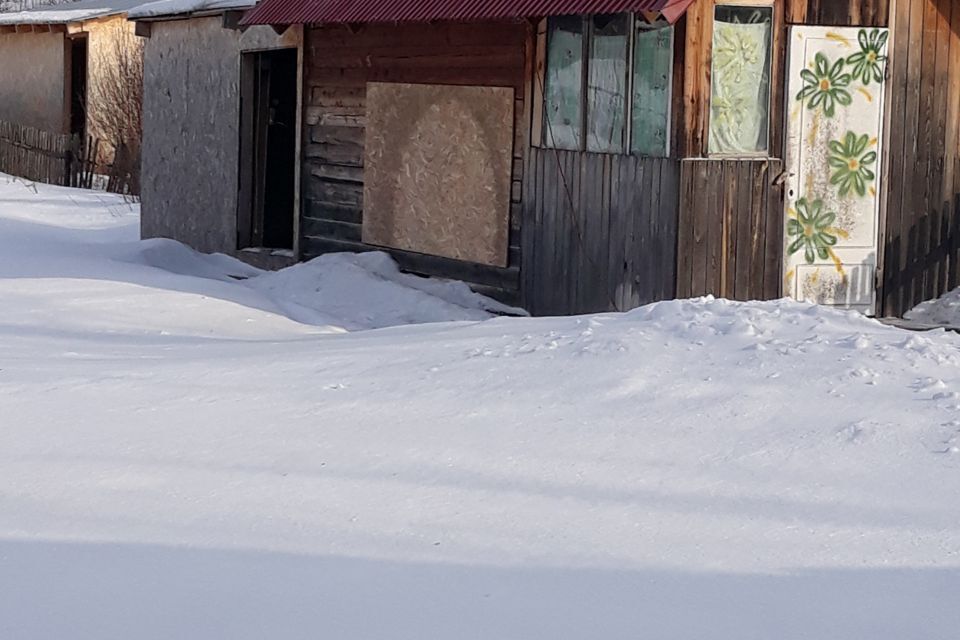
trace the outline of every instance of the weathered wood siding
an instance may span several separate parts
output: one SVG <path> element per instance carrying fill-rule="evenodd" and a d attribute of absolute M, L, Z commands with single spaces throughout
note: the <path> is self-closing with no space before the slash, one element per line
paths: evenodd
<path fill-rule="evenodd" d="M 888 24 L 889 0 L 787 0 L 787 21 L 792 23 L 822 26 L 859 26 L 882 27 Z"/>
<path fill-rule="evenodd" d="M 761 160 L 684 160 L 681 165 L 679 238 L 677 260 L 677 296 L 683 298 L 710 294 L 720 297 L 739 300 L 773 299 L 781 296 L 783 240 L 783 189 L 774 183 L 782 170 L 781 160 L 766 159 Z"/>
<path fill-rule="evenodd" d="M 883 256 L 883 314 L 899 316 L 923 300 L 930 299 L 958 286 L 958 237 L 960 233 L 958 202 L 960 195 L 960 26 L 960 0 L 892 0 L 894 5 L 888 140 L 889 164 Z"/>
<path fill-rule="evenodd" d="M 416 273 L 460 279 L 473 284 L 475 288 L 517 304 L 520 296 L 520 237 L 523 170 L 529 118 L 525 97 L 528 58 L 527 49 L 532 41 L 532 29 L 527 23 L 493 22 L 394 25 L 320 26 L 308 28 L 306 35 L 301 252 L 305 260 L 329 251 L 361 251 L 381 248 L 362 243 L 366 82 L 389 82 L 501 87 L 514 88 L 515 113 L 508 267 L 502 268 L 399 250 L 388 250 L 403 268 Z"/>
<path fill-rule="evenodd" d="M 536 315 L 583 313 L 610 310 L 626 310 L 648 303 L 674 297 L 679 168 L 676 160 L 541 149 L 531 150 L 525 187 L 523 262 L 523 305 Z"/>

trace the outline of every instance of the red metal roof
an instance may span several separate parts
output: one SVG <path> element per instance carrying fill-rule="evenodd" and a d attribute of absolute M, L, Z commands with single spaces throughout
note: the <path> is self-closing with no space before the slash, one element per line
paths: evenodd
<path fill-rule="evenodd" d="M 383 23 L 532 18 L 559 15 L 614 13 L 628 11 L 662 11 L 669 20 L 676 21 L 694 0 L 263 0 L 243 17 L 242 24 L 249 25 L 264 24 L 281 25 L 317 23 Z"/>

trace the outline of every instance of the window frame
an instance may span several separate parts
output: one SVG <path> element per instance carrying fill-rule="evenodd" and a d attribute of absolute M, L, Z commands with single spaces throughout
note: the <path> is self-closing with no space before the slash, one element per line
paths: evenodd
<path fill-rule="evenodd" d="M 773 118 L 777 112 L 775 108 L 774 73 L 775 72 L 779 15 L 776 0 L 714 0 L 710 9 L 710 32 L 709 37 L 710 69 L 710 82 L 707 88 L 707 98 L 705 106 L 707 114 L 707 134 L 703 144 L 706 157 L 720 159 L 755 159 L 772 157 L 773 149 Z M 715 74 L 714 40 L 715 36 L 717 11 L 718 7 L 735 7 L 765 9 L 770 9 L 770 38 L 768 44 L 768 60 L 767 113 L 765 139 L 765 149 L 751 152 L 711 152 L 710 147 L 710 140 L 713 124 L 713 81 Z"/>
<path fill-rule="evenodd" d="M 677 61 L 676 48 L 677 39 L 676 26 L 660 19 L 652 24 L 634 12 L 620 12 L 628 16 L 628 24 L 625 67 L 624 98 L 625 105 L 622 149 L 611 151 L 591 150 L 587 149 L 589 133 L 588 126 L 590 114 L 588 90 L 591 44 L 593 34 L 592 17 L 605 14 L 584 14 L 578 16 L 583 24 L 581 85 L 580 94 L 580 140 L 577 150 L 563 149 L 547 139 L 550 129 L 547 113 L 547 71 L 550 31 L 548 18 L 541 20 L 537 30 L 537 66 L 535 70 L 534 93 L 535 97 L 531 143 L 536 147 L 556 150 L 611 155 L 630 155 L 640 157 L 667 158 L 672 157 L 674 140 L 675 66 Z M 633 148 L 634 70 L 636 35 L 639 30 L 654 30 L 668 29 L 670 33 L 670 71 L 667 84 L 667 110 L 665 143 L 662 154 L 653 155 L 636 153 Z"/>

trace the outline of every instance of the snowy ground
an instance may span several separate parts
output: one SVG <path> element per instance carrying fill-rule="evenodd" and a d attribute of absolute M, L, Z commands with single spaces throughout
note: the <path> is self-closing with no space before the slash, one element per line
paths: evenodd
<path fill-rule="evenodd" d="M 0 638 L 99 640 L 317 638 L 397 640 L 623 639 L 778 640 L 954 640 L 960 627 L 960 335 L 906 333 L 862 318 L 791 303 L 737 304 L 711 300 L 663 303 L 628 314 L 556 319 L 484 318 L 483 301 L 458 288 L 405 280 L 378 257 L 321 262 L 267 277 L 223 258 L 204 258 L 170 242 L 136 243 L 136 213 L 114 197 L 41 187 L 38 193 L 0 179 Z M 460 321 L 344 333 L 351 329 L 439 319 Z M 369 285 L 382 286 L 383 305 L 357 304 Z"/>
<path fill-rule="evenodd" d="M 960 329 L 960 287 L 935 300 L 924 302 L 904 315 L 907 319 L 926 324 L 944 326 Z"/>

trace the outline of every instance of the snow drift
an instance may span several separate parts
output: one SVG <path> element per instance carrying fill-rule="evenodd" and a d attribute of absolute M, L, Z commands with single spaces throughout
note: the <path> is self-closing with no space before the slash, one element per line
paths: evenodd
<path fill-rule="evenodd" d="M 960 287 L 936 299 L 922 303 L 907 313 L 905 317 L 910 320 L 921 323 L 956 328 L 960 328 Z"/>

